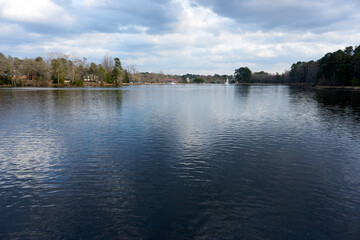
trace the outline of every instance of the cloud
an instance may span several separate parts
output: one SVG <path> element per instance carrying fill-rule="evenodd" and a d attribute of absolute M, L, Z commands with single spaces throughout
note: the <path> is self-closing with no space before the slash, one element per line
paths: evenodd
<path fill-rule="evenodd" d="M 91 32 L 100 32 L 105 33 L 116 32 L 128 30 L 131 32 L 135 29 L 130 27 L 126 28 L 126 26 L 135 26 L 135 28 L 143 28 L 149 33 L 158 33 L 167 31 L 171 28 L 173 23 L 178 21 L 175 6 L 171 6 L 171 1 L 167 0 L 153 1 L 145 0 L 131 1 L 119 0 L 121 1 L 109 0 L 103 0 L 99 1 L 93 0 L 52 0 L 18 0 L 14 1 L 10 0 L 0 0 L 0 18 L 8 21 L 12 23 L 18 23 L 30 31 L 42 33 L 51 33 L 60 35 Z"/>
<path fill-rule="evenodd" d="M 360 17 L 357 13 L 360 9 L 360 3 L 350 0 L 345 3 L 339 0 L 305 0 L 300 2 L 291 0 L 276 1 L 262 0 L 237 1 L 233 0 L 222 1 L 216 0 L 140 0 L 136 1 L 114 0 L 31 0 L 21 1 L 0 0 L 0 27 L 2 31 L 0 38 L 0 52 L 21 57 L 34 57 L 56 51 L 87 58 L 100 64 L 103 56 L 107 54 L 119 57 L 124 64 L 135 64 L 140 71 L 156 72 L 161 71 L 171 73 L 232 74 L 235 68 L 242 66 L 248 66 L 254 71 L 282 72 L 285 68 L 289 69 L 293 62 L 319 59 L 327 52 L 358 44 L 360 37 L 360 28 L 356 23 L 360 21 Z"/>
<path fill-rule="evenodd" d="M 45 22 L 48 24 L 70 24 L 74 23 L 74 18 L 69 15 L 63 8 L 55 4 L 49 0 L 26 1 L 22 0 L 12 1 L 14 0 L 0 0 L 0 17 L 9 20 L 16 22 L 37 23 L 43 24 Z"/>
<path fill-rule="evenodd" d="M 145 29 L 149 33 L 155 34 L 167 31 L 171 29 L 173 23 L 178 21 L 176 13 L 177 9 L 171 5 L 171 1 L 167 0 L 153 1 L 146 0 L 130 1 L 121 0 L 117 1 L 106 1 L 84 0 L 83 1 L 74 3 L 72 6 L 72 14 L 77 15 L 78 23 L 81 26 L 79 31 L 102 32 L 108 32 L 106 33 L 130 30 L 128 32 L 133 32 L 135 28 L 140 28 Z"/>
<path fill-rule="evenodd" d="M 358 12 L 360 6 L 360 2 L 356 0 L 343 1 L 335 0 L 305 0 L 301 1 L 289 0 L 271 1 L 273 0 L 250 0 L 246 1 L 230 0 L 225 1 L 219 0 L 194 0 L 195 3 L 210 8 L 217 14 L 236 20 L 238 24 L 245 26 L 249 29 L 254 28 L 265 30 L 281 29 L 289 31 L 306 31 L 310 30 L 319 32 L 328 30 L 330 26 L 335 26 L 341 23 L 347 22 L 355 16 L 359 19 Z"/>

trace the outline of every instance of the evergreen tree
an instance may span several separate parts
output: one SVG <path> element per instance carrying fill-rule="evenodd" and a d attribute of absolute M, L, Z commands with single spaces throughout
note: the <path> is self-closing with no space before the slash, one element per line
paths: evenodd
<path fill-rule="evenodd" d="M 240 67 L 240 68 L 235 70 L 235 78 L 237 82 L 243 82 L 250 83 L 251 79 L 252 72 L 251 71 L 248 67 Z"/>

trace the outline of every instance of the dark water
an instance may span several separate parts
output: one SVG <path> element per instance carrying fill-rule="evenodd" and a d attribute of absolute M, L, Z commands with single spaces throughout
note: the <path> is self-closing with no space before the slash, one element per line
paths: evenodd
<path fill-rule="evenodd" d="M 152 86 L 124 87 L 120 89 L 0 89 L 0 239 L 315 239 L 360 239 L 360 92 L 293 89 L 285 86 L 262 86 L 176 85 L 172 86 Z"/>

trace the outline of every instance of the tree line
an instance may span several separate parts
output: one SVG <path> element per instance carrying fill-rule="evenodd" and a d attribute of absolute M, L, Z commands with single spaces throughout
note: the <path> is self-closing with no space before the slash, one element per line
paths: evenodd
<path fill-rule="evenodd" d="M 163 79 L 168 78 L 175 79 L 182 83 L 223 83 L 227 81 L 243 83 L 285 83 L 303 85 L 351 86 L 355 86 L 359 85 L 360 75 L 360 46 L 354 47 L 350 47 L 327 54 L 317 61 L 299 62 L 292 64 L 291 69 L 281 74 L 277 73 L 273 74 L 262 71 L 258 72 L 253 72 L 247 67 L 241 67 L 235 70 L 235 75 L 200 75 L 196 74 L 172 75 L 161 73 L 138 72 L 134 65 L 128 65 L 124 68 L 119 58 L 114 58 L 108 55 L 104 56 L 101 63 L 88 62 L 86 58 L 71 57 L 61 53 L 50 53 L 46 60 L 41 57 L 20 59 L 16 57 L 6 56 L 0 52 L 0 85 L 23 86 L 65 86 L 70 85 L 79 86 L 83 86 L 85 82 L 96 85 L 120 85 L 124 83 L 161 83 Z"/>
<path fill-rule="evenodd" d="M 210 75 L 187 74 L 183 75 L 170 75 L 162 72 L 158 73 L 139 72 L 134 65 L 128 65 L 124 68 L 119 58 L 114 58 L 108 55 L 104 56 L 100 65 L 89 61 L 85 58 L 72 57 L 62 53 L 50 53 L 46 59 L 41 57 L 20 59 L 20 58 L 5 55 L 0 52 L 0 85 L 23 86 L 36 86 L 40 87 L 59 86 L 82 86 L 86 83 L 88 85 L 119 85 L 129 83 L 163 83 L 165 78 L 177 79 L 181 83 L 223 83 L 232 76 L 218 74 Z"/>
<path fill-rule="evenodd" d="M 281 74 L 272 74 L 261 71 L 253 73 L 251 71 L 248 67 L 243 67 L 236 69 L 234 74 L 236 82 L 251 83 L 251 82 L 258 83 L 286 83 L 304 85 L 336 86 L 358 86 L 360 78 L 360 46 L 354 47 L 350 46 L 342 50 L 328 53 L 317 61 L 299 62 L 292 64 L 290 71 L 286 71 Z"/>
<path fill-rule="evenodd" d="M 0 85 L 25 86 L 40 86 L 69 85 L 82 86 L 85 81 L 96 83 L 110 84 L 121 85 L 119 84 L 130 82 L 133 74 L 137 71 L 135 67 L 131 65 L 127 69 L 123 69 L 122 65 L 119 58 L 113 58 L 108 55 L 104 56 L 101 64 L 97 64 L 93 62 L 88 62 L 86 58 L 70 57 L 67 55 L 60 53 L 51 53 L 47 59 L 43 59 L 42 57 L 20 59 L 16 57 L 6 56 L 0 52 Z"/>

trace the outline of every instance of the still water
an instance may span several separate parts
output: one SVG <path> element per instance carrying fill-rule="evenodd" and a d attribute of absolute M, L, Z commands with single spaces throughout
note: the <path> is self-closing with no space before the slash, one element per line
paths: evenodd
<path fill-rule="evenodd" d="M 171 85 L 160 86 L 132 86 L 115 89 L 91 88 L 71 89 L 0 89 L 0 239 L 315 239 L 360 239 L 360 92 L 325 90 L 307 90 L 281 86 Z"/>

